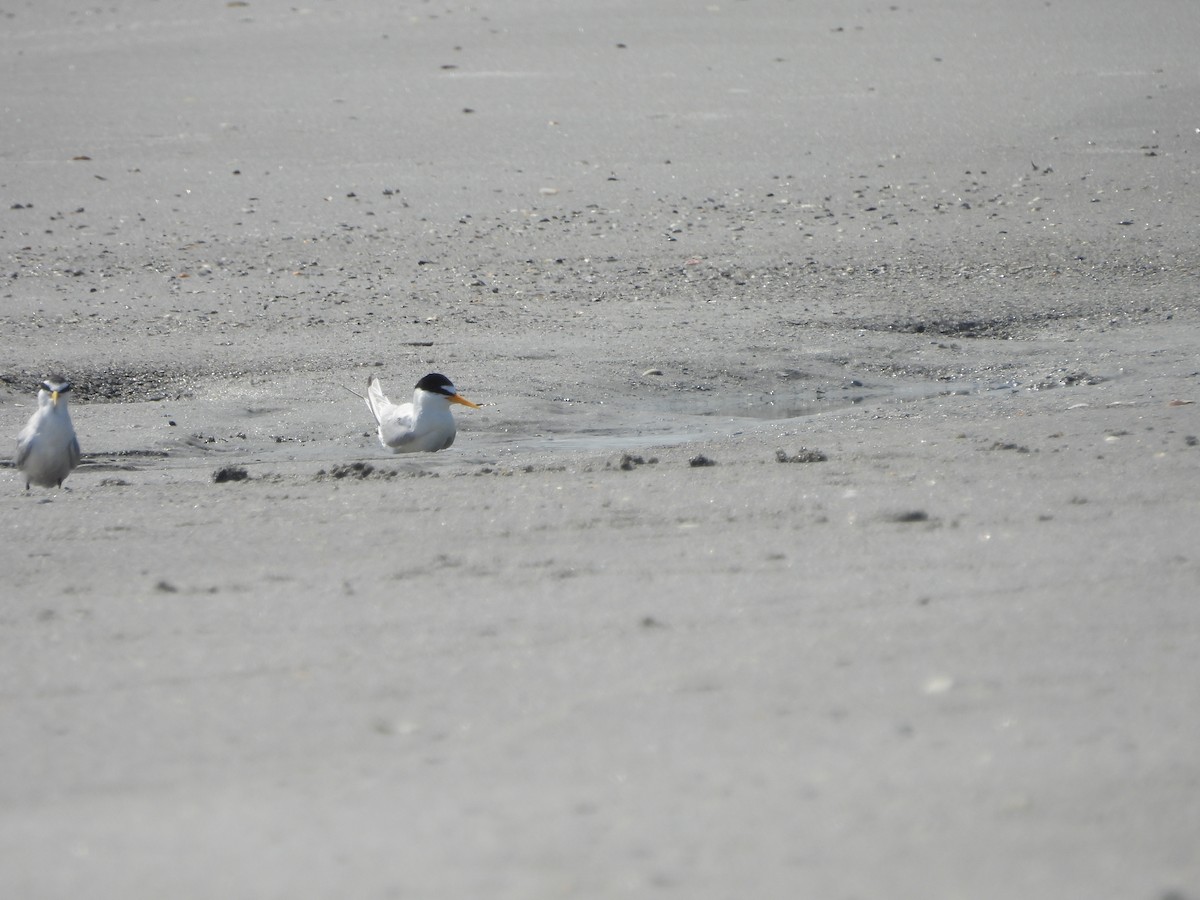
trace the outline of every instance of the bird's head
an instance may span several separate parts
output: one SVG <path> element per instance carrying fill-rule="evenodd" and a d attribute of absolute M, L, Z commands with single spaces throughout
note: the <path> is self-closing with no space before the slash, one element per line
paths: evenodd
<path fill-rule="evenodd" d="M 60 396 L 70 391 L 72 386 L 68 379 L 58 375 L 53 375 L 45 379 L 41 384 L 41 388 L 47 392 L 50 396 L 52 404 L 57 406 Z"/>
<path fill-rule="evenodd" d="M 445 376 L 439 373 L 430 373 L 423 377 L 417 382 L 416 389 L 445 397 L 449 402 L 464 405 L 472 408 L 479 409 L 478 405 L 459 395 L 452 382 Z"/>

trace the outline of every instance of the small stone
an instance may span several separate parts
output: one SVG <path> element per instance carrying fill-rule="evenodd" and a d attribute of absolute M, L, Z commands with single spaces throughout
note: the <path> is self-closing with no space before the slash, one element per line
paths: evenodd
<path fill-rule="evenodd" d="M 923 686 L 923 692 L 928 695 L 937 695 L 946 694 L 954 688 L 955 684 L 954 678 L 946 675 L 939 675 L 928 678 Z"/>
<path fill-rule="evenodd" d="M 916 523 L 929 521 L 929 517 L 928 513 L 922 510 L 910 510 L 891 514 L 887 517 L 888 521 L 896 523 Z"/>

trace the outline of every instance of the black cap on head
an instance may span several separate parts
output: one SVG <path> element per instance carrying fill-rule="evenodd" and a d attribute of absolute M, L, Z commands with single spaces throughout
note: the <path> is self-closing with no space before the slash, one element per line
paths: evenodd
<path fill-rule="evenodd" d="M 57 374 L 52 374 L 41 383 L 41 387 L 52 392 L 65 393 L 71 389 L 71 384 L 69 380 L 61 375 Z"/>
<path fill-rule="evenodd" d="M 421 378 L 416 385 L 416 389 L 423 390 L 448 396 L 456 395 L 456 390 L 452 382 L 445 376 L 439 373 L 430 373 Z"/>

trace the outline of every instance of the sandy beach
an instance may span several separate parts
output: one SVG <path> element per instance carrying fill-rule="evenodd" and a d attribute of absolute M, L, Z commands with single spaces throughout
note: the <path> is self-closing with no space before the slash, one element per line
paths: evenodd
<path fill-rule="evenodd" d="M 0 10 L 0 421 L 12 440 L 1 475 L 0 894 L 25 898 L 609 898 L 1200 898 L 1200 679 L 1198 177 L 1200 11 L 1184 0 L 856 5 L 797 0 L 576 4 L 543 1 L 280 5 L 256 0 L 205 5 L 29 3 Z M 360 394 L 372 375 L 398 400 L 427 372 L 444 372 L 481 410 L 457 408 L 458 442 L 442 454 L 393 455 L 380 446 Z M 63 372 L 84 458 L 61 490 L 26 490 L 10 458 L 42 377 Z"/>

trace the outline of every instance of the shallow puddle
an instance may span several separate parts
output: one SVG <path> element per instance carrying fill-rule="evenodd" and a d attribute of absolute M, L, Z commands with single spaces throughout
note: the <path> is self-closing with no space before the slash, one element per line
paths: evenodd
<path fill-rule="evenodd" d="M 326 407 L 320 421 L 310 421 L 294 413 L 267 428 L 239 430 L 236 423 L 248 417 L 225 410 L 205 433 L 176 432 L 154 446 L 84 453 L 83 469 L 121 473 L 169 468 L 203 470 L 237 464 L 255 472 L 281 472 L 301 466 L 318 470 L 356 460 L 370 461 L 375 466 L 435 469 L 471 462 L 515 461 L 523 454 L 636 451 L 657 446 L 675 446 L 730 437 L 767 426 L 864 404 L 916 403 L 941 397 L 1018 389 L 1012 381 L 964 382 L 900 382 L 858 383 L 791 395 L 774 394 L 733 395 L 711 390 L 668 397 L 640 398 L 624 410 L 605 402 L 524 410 L 526 418 L 504 418 L 504 407 L 491 408 L 490 414 L 472 420 L 469 414 L 460 415 L 458 442 L 450 454 L 393 455 L 382 450 L 369 434 L 369 421 L 356 431 L 352 413 Z M 181 420 L 195 421 L 211 410 L 198 401 L 193 408 L 179 410 Z M 110 437 L 125 437 L 128 426 L 112 421 Z M 276 429 L 289 436 L 273 438 L 267 435 Z M 92 446 L 105 446 L 99 434 Z M 161 407 L 154 406 L 155 416 L 162 417 Z"/>

